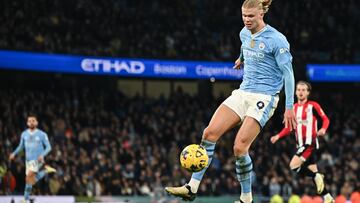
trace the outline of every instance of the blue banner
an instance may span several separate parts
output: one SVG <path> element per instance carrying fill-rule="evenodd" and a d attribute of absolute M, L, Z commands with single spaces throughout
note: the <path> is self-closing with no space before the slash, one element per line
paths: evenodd
<path fill-rule="evenodd" d="M 310 64 L 308 65 L 307 66 L 307 74 L 309 78 L 311 81 L 332 82 L 359 82 L 360 80 L 360 65 L 348 65 L 326 64 L 322 65 L 316 64 Z"/>
<path fill-rule="evenodd" d="M 194 61 L 151 60 L 146 59 L 128 58 L 93 57 L 53 54 L 48 54 L 28 52 L 10 51 L 0 50 L 0 68 L 6 69 L 40 71 L 49 72 L 67 73 L 90 74 L 109 75 L 129 77 L 173 78 L 194 79 L 206 79 L 211 78 L 223 80 L 237 80 L 242 79 L 243 74 L 243 70 L 236 70 L 232 68 L 234 63 L 218 62 Z"/>

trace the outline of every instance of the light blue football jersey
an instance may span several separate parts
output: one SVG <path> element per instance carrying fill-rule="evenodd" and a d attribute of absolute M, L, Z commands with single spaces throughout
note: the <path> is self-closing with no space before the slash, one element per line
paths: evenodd
<path fill-rule="evenodd" d="M 31 132 L 28 128 L 27 130 L 23 131 L 21 135 L 21 139 L 19 144 L 15 151 L 14 150 L 13 154 L 18 154 L 21 150 L 25 149 L 25 151 L 26 161 L 37 160 L 40 155 L 44 157 L 50 152 L 51 148 L 51 146 L 48 137 L 46 133 L 39 129 L 35 129 L 35 131 Z"/>
<path fill-rule="evenodd" d="M 293 72 L 291 64 L 292 62 L 292 56 L 290 53 L 290 46 L 285 36 L 269 25 L 266 25 L 263 29 L 254 35 L 245 27 L 240 31 L 240 38 L 242 43 L 241 52 L 244 63 L 244 72 L 243 81 L 240 86 L 240 89 L 245 91 L 270 95 L 275 95 L 280 92 L 283 86 L 285 77 L 293 77 L 289 80 L 294 80 Z M 294 89 L 287 91 L 286 106 L 290 108 L 294 102 Z"/>

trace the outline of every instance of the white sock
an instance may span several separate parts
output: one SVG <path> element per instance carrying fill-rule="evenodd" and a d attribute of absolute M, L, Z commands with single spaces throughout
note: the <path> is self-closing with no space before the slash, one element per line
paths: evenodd
<path fill-rule="evenodd" d="M 188 184 L 191 188 L 191 192 L 196 193 L 197 193 L 200 183 L 200 181 L 196 179 L 192 178 L 191 179 Z"/>
<path fill-rule="evenodd" d="M 333 199 L 333 198 L 330 193 L 326 193 L 328 194 L 324 195 L 324 199 Z"/>
<path fill-rule="evenodd" d="M 242 193 L 240 196 L 240 200 L 241 200 L 245 203 L 251 203 L 253 199 L 252 194 L 252 192 L 248 192 L 250 193 Z"/>

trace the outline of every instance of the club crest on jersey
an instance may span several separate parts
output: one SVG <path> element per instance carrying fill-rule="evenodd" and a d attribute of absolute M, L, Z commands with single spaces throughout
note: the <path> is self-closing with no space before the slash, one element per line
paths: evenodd
<path fill-rule="evenodd" d="M 259 45 L 259 49 L 262 50 L 265 48 L 265 45 L 262 41 Z"/>
<path fill-rule="evenodd" d="M 264 102 L 260 101 L 258 103 L 257 101 L 257 106 L 261 111 L 262 107 L 263 109 L 265 105 Z"/>

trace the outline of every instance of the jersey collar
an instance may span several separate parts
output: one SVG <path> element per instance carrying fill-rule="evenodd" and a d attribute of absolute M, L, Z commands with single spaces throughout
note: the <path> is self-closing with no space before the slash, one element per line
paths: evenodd
<path fill-rule="evenodd" d="M 33 131 L 32 132 L 29 128 L 28 130 L 28 132 L 31 136 L 32 135 L 36 133 L 38 129 L 36 129 Z"/>
<path fill-rule="evenodd" d="M 265 28 L 263 28 L 256 33 L 255 34 L 251 34 L 251 38 L 253 39 L 258 36 L 262 33 L 267 30 L 268 25 L 267 24 L 263 27 Z"/>

